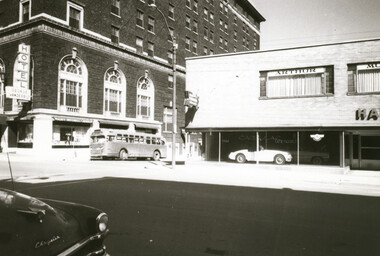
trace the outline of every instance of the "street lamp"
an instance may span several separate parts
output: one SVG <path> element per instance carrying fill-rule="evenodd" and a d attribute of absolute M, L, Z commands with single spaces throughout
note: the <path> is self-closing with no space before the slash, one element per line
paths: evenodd
<path fill-rule="evenodd" d="M 172 41 L 173 59 L 172 68 L 173 80 L 173 84 L 172 105 L 172 124 L 173 128 L 172 135 L 172 169 L 174 169 L 176 164 L 175 160 L 176 156 L 176 130 L 177 122 L 176 101 L 176 50 L 178 46 L 176 42 L 176 38 L 171 33 L 165 16 L 161 10 L 159 9 L 155 3 L 154 3 L 147 5 L 150 7 L 156 8 L 163 18 L 165 22 L 165 24 Z"/>

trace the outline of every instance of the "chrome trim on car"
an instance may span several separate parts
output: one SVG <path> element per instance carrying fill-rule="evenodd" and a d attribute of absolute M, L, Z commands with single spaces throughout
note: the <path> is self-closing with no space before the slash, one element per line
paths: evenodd
<path fill-rule="evenodd" d="M 95 256 L 99 255 L 104 256 L 109 256 L 108 252 L 107 254 L 106 251 L 106 246 L 103 246 L 103 248 L 97 251 L 93 252 L 90 253 L 85 256 Z"/>
<path fill-rule="evenodd" d="M 106 237 L 109 232 L 108 228 L 105 232 L 100 232 L 90 237 L 86 238 L 79 242 L 75 244 L 63 252 L 57 255 L 58 256 L 67 256 L 71 255 L 80 249 L 88 243 L 94 240 L 102 239 L 102 238 Z"/>

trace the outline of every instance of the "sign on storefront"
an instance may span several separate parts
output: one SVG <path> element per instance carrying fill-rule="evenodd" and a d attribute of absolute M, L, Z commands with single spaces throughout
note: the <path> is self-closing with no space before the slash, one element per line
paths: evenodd
<path fill-rule="evenodd" d="M 293 75 L 310 74 L 314 74 L 323 73 L 327 70 L 326 69 L 321 67 L 320 68 L 316 68 L 312 67 L 310 68 L 299 68 L 283 70 L 272 71 L 268 72 L 268 76 L 271 77 L 289 75 Z"/>
<path fill-rule="evenodd" d="M 374 108 L 373 108 L 368 111 L 366 110 L 368 109 L 360 109 L 356 110 L 356 120 L 378 120 L 380 117 L 380 115 L 378 109 Z"/>
<path fill-rule="evenodd" d="M 322 134 L 311 134 L 310 136 L 313 140 L 317 142 L 321 141 L 324 137 L 326 135 Z"/>
<path fill-rule="evenodd" d="M 367 64 L 357 65 L 357 70 L 361 70 L 376 69 L 380 69 L 380 63 L 369 63 Z"/>
<path fill-rule="evenodd" d="M 24 100 L 29 101 L 30 101 L 31 95 L 31 91 L 30 89 L 22 88 L 11 86 L 7 86 L 5 89 L 7 98 Z"/>

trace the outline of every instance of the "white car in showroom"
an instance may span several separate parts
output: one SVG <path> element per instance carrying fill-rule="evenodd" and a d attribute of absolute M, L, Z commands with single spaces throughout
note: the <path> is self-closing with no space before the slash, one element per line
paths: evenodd
<path fill-rule="evenodd" d="M 288 152 L 284 151 L 274 150 L 260 149 L 260 151 L 250 151 L 247 149 L 244 149 L 236 151 L 230 153 L 229 155 L 229 159 L 237 161 L 239 163 L 243 163 L 247 161 L 271 162 L 273 162 L 279 165 L 285 164 L 287 162 L 291 162 L 292 158 L 292 155 Z"/>

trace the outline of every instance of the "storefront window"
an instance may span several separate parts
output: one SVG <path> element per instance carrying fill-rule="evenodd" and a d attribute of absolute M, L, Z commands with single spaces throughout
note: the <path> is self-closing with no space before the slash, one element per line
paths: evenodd
<path fill-rule="evenodd" d="M 309 132 L 305 131 L 306 132 L 300 132 L 299 137 L 299 163 L 302 164 L 327 165 L 340 165 L 339 151 L 340 153 L 340 143 L 339 132 L 317 132 L 313 131 Z"/>
<path fill-rule="evenodd" d="M 256 152 L 258 151 L 270 154 L 277 154 L 273 151 L 282 151 L 292 154 L 292 164 L 330 165 L 340 165 L 340 137 L 339 132 L 326 132 L 304 131 L 299 132 L 295 131 L 269 131 L 267 132 L 239 132 L 221 133 L 221 160 L 228 160 L 228 154 L 232 152 L 245 149 L 249 152 Z M 209 160 L 213 160 L 217 159 L 219 141 L 218 133 L 213 133 L 207 136 L 208 149 Z M 257 134 L 259 138 L 259 142 L 257 145 Z"/>
<path fill-rule="evenodd" d="M 19 125 L 18 136 L 18 143 L 33 143 L 33 124 L 21 124 Z"/>
<path fill-rule="evenodd" d="M 380 158 L 380 136 L 362 136 L 361 139 L 361 148 L 362 152 L 361 154 L 361 158 L 365 160 L 379 160 Z"/>
<path fill-rule="evenodd" d="M 88 131 L 89 131 L 90 126 L 69 125 L 61 124 L 54 124 L 53 127 L 53 146 L 62 146 L 79 145 L 86 146 L 84 145 L 89 145 Z"/>

